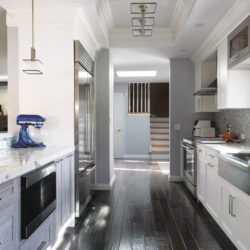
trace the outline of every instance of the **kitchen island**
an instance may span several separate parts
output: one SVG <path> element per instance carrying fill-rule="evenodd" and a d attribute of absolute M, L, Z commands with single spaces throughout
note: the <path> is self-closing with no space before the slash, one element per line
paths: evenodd
<path fill-rule="evenodd" d="M 197 144 L 197 195 L 198 199 L 203 205 L 218 224 L 235 245 L 239 249 L 250 249 L 250 241 L 249 237 L 250 233 L 250 198 L 247 192 L 241 188 L 240 188 L 243 181 L 247 181 L 249 174 L 248 168 L 242 169 L 238 168 L 234 163 L 235 159 L 231 158 L 231 154 L 246 153 L 250 152 L 250 146 L 245 144 L 228 143 L 226 144 Z M 236 182 L 232 182 L 229 176 L 237 177 L 240 170 L 240 176 L 244 176 L 246 180 L 240 179 Z M 225 157 L 230 160 L 225 161 Z"/>
<path fill-rule="evenodd" d="M 43 249 L 52 248 L 56 243 L 64 231 L 69 226 L 74 226 L 75 212 L 74 203 L 75 190 L 74 159 L 74 147 L 51 146 L 44 149 L 13 149 L 9 148 L 0 150 L 0 249 L 19 249 L 23 250 L 30 249 Z M 30 224 L 32 228 L 36 223 L 36 229 L 27 237 L 23 237 L 22 220 L 23 213 L 30 214 L 37 212 L 34 207 L 39 206 L 39 202 L 27 204 L 24 209 L 24 195 L 23 191 L 24 187 L 23 183 L 24 179 L 22 176 L 30 176 L 34 178 L 34 173 L 44 171 L 43 175 L 46 176 L 46 166 L 51 165 L 55 171 L 52 179 L 54 186 L 45 186 L 49 179 L 39 179 L 40 183 L 36 182 L 33 186 L 28 182 L 27 187 L 33 187 L 29 192 L 34 196 L 30 201 L 37 199 L 40 203 L 40 208 L 46 209 L 47 205 L 42 206 L 48 196 L 52 197 L 54 191 L 54 209 L 51 209 L 46 217 L 41 216 L 44 211 L 39 211 L 40 215 Z M 39 216 L 41 217 L 39 223 L 36 222 Z M 39 187 L 41 191 L 35 191 Z M 44 192 L 47 188 L 47 193 Z"/>

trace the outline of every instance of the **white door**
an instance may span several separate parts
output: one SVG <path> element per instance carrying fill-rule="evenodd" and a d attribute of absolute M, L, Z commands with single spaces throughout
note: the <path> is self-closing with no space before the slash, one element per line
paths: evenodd
<path fill-rule="evenodd" d="M 125 137 L 124 136 L 124 119 L 125 115 L 124 104 L 125 96 L 122 94 L 114 94 L 114 158 L 123 158 L 124 156 Z"/>

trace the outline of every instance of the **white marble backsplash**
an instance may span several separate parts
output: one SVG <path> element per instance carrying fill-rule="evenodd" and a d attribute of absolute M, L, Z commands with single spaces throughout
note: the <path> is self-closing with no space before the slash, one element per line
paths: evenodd
<path fill-rule="evenodd" d="M 241 133 L 246 135 L 246 142 L 250 144 L 250 109 L 230 109 L 228 110 L 221 110 L 220 112 L 213 114 L 214 118 L 216 130 L 218 134 L 221 134 L 225 132 L 227 124 L 231 122 L 231 127 L 232 131 L 235 135 L 239 137 Z"/>

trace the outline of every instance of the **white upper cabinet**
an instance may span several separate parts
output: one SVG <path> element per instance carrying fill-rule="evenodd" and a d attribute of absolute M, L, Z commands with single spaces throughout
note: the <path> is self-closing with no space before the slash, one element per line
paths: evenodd
<path fill-rule="evenodd" d="M 250 108 L 250 70 L 228 70 L 228 43 L 226 38 L 218 47 L 218 70 L 217 74 L 218 84 L 218 95 L 217 99 L 218 105 L 218 109 L 241 108 Z"/>

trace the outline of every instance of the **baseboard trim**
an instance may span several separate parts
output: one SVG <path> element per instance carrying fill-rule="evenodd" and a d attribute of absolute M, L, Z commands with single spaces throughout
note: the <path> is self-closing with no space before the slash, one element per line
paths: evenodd
<path fill-rule="evenodd" d="M 110 191 L 112 188 L 114 184 L 115 180 L 115 176 L 114 174 L 109 184 L 96 184 L 92 186 L 93 191 L 94 190 L 97 190 Z"/>
<path fill-rule="evenodd" d="M 151 159 L 151 156 L 149 155 L 124 155 L 124 159 Z"/>
<path fill-rule="evenodd" d="M 183 182 L 183 178 L 182 180 L 181 176 L 169 176 L 169 181 L 174 182 Z"/>

